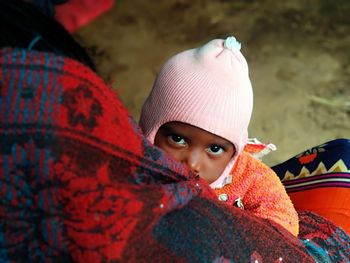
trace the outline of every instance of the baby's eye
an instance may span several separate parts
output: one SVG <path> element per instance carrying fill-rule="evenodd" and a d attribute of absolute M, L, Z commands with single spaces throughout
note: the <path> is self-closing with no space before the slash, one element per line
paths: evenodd
<path fill-rule="evenodd" d="M 219 155 L 223 153 L 224 151 L 224 150 L 221 146 L 215 145 L 210 146 L 208 149 L 207 147 L 207 152 L 213 155 Z"/>
<path fill-rule="evenodd" d="M 178 145 L 185 145 L 186 143 L 185 139 L 181 136 L 176 134 L 172 134 L 168 136 L 169 140 L 173 143 L 174 143 Z"/>

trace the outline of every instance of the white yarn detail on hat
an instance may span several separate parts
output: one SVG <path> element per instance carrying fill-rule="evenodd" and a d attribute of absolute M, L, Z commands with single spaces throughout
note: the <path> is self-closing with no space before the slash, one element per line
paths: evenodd
<path fill-rule="evenodd" d="M 228 36 L 224 42 L 224 47 L 232 51 L 240 51 L 241 47 L 241 43 L 237 41 L 235 37 L 231 36 L 229 38 Z"/>

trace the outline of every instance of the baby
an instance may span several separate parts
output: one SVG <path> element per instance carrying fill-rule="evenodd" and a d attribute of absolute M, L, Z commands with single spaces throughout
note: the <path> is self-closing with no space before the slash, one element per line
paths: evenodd
<path fill-rule="evenodd" d="M 185 51 L 175 55 L 164 64 L 155 81 L 152 91 L 143 106 L 140 119 L 140 126 L 146 137 L 154 144 L 179 161 L 189 166 L 192 171 L 207 181 L 217 194 L 218 199 L 230 205 L 235 205 L 260 217 L 274 221 L 288 230 L 297 237 L 299 231 L 298 216 L 291 201 L 277 175 L 267 166 L 244 150 L 248 140 L 248 129 L 253 107 L 253 93 L 246 60 L 240 51 L 241 45 L 234 37 L 229 37 L 225 40 L 219 39 L 213 40 L 201 47 Z"/>

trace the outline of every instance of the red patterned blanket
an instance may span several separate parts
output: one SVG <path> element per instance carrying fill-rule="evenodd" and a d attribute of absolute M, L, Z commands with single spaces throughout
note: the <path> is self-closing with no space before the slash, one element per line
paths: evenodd
<path fill-rule="evenodd" d="M 349 258 L 349 237 L 340 229 L 325 219 L 309 213 L 302 214 L 302 236 L 298 239 L 271 222 L 257 218 L 235 207 L 227 207 L 215 200 L 214 194 L 205 182 L 195 177 L 182 165 L 173 161 L 157 149 L 148 145 L 129 116 L 127 111 L 109 87 L 91 71 L 77 62 L 51 54 L 21 50 L 3 49 L 0 53 L 0 262 L 208 262 L 315 262 L 347 262 Z"/>

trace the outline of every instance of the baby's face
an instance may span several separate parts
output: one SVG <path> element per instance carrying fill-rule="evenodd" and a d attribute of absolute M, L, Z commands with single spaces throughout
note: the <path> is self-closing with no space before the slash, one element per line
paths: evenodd
<path fill-rule="evenodd" d="M 223 138 L 191 125 L 179 122 L 170 122 L 161 126 L 155 137 L 155 144 L 177 160 L 188 165 L 193 172 L 206 180 L 209 184 L 215 181 L 221 174 L 235 153 L 235 149 L 232 143 Z"/>

